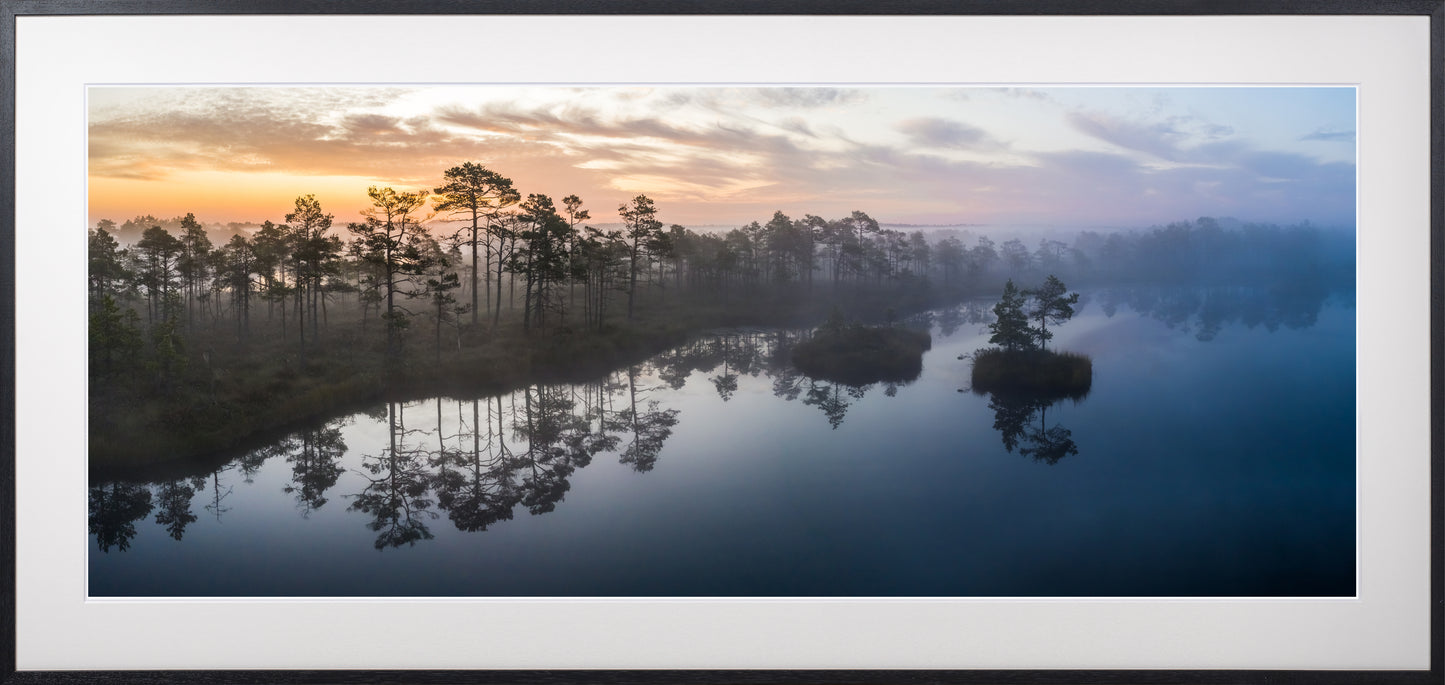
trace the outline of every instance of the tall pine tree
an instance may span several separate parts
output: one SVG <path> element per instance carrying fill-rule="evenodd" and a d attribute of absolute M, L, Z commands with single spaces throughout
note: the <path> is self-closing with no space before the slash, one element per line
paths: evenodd
<path fill-rule="evenodd" d="M 993 309 L 997 320 L 987 326 L 993 335 L 989 339 L 989 343 L 998 345 L 1011 352 L 1034 349 L 1034 336 L 1029 326 L 1029 321 L 1024 311 L 1026 295 L 1016 287 L 1010 278 L 1006 283 L 1002 298 Z"/>

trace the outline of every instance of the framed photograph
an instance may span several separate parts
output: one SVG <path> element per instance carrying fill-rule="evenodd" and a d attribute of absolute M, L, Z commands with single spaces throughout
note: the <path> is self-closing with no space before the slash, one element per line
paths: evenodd
<path fill-rule="evenodd" d="M 5 4 L 8 217 L 14 454 L 5 464 L 6 682 L 45 682 L 1439 682 L 1441 671 L 1442 248 L 1440 71 L 1444 2 L 1333 3 L 1326 12 L 1248 2 L 1203 16 L 1181 6 L 763 4 L 746 13 L 653 5 L 402 3 L 384 8 L 252 3 Z"/>

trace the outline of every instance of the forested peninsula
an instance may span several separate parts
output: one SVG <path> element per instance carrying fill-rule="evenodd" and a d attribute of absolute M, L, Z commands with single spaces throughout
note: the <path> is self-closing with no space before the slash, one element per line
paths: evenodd
<path fill-rule="evenodd" d="M 994 294 L 1007 278 L 1026 283 L 1056 273 L 1076 284 L 1189 282 L 1305 289 L 1353 275 L 1352 238 L 1306 225 L 1281 227 L 1207 218 L 1127 232 L 1080 231 L 1072 243 L 1042 237 L 1032 248 L 1017 237 L 997 243 L 979 231 L 898 231 L 859 211 L 837 218 L 783 214 L 728 230 L 698 230 L 664 222 L 665 208 L 639 194 L 598 224 L 579 196 L 522 195 L 509 178 L 480 164 L 466 163 L 443 171 L 434 190 L 367 189 L 360 221 L 341 223 L 311 195 L 299 195 L 279 218 L 254 228 L 205 226 L 192 214 L 167 220 L 142 215 L 119 224 L 104 218 L 89 230 L 89 426 L 91 466 L 103 468 L 183 459 L 256 441 L 300 421 L 388 399 L 438 392 L 475 396 L 541 380 L 582 380 L 644 357 L 710 328 L 744 325 L 813 326 L 839 311 L 850 320 L 876 323 L 976 295 Z"/>

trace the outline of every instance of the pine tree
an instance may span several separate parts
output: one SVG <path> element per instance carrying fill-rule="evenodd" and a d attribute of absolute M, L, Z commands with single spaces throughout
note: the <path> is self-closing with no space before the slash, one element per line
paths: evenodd
<path fill-rule="evenodd" d="M 656 218 L 657 210 L 653 201 L 644 195 L 639 195 L 629 204 L 620 205 L 619 212 L 625 225 L 624 234 L 628 248 L 628 321 L 633 319 L 638 272 L 646 266 L 646 260 L 650 258 L 645 248 L 661 231 L 663 223 Z"/>
<path fill-rule="evenodd" d="M 409 323 L 405 310 L 396 304 L 396 296 L 415 297 L 416 293 L 404 287 L 425 272 L 429 263 L 424 248 L 427 237 L 419 219 L 411 214 L 424 205 L 427 191 L 397 192 L 391 188 L 372 187 L 367 190 L 373 206 L 363 212 L 365 223 L 350 223 L 348 228 L 355 236 L 356 255 L 377 269 L 376 287 L 382 296 L 384 307 L 383 318 L 386 324 L 388 354 L 394 356 L 400 354 L 400 333 Z"/>
<path fill-rule="evenodd" d="M 1029 327 L 1029 321 L 1024 312 L 1025 294 L 1016 287 L 1010 278 L 1006 283 L 1001 301 L 993 309 L 997 320 L 987 326 L 993 335 L 989 339 L 989 343 L 999 345 L 1009 352 L 1033 349 L 1035 336 Z"/>
<path fill-rule="evenodd" d="M 462 229 L 471 231 L 465 243 L 471 247 L 471 298 L 472 326 L 478 325 L 479 306 L 478 288 L 483 266 L 479 262 L 479 245 L 485 238 L 490 256 L 490 239 L 482 234 L 484 222 L 493 226 L 501 210 L 520 201 L 520 195 L 515 191 L 511 180 L 479 164 L 468 162 L 443 172 L 446 184 L 435 189 L 434 210 L 471 220 L 469 226 Z M 499 263 L 498 270 L 499 278 L 501 268 Z"/>
<path fill-rule="evenodd" d="M 1030 293 L 1034 300 L 1034 306 L 1029 312 L 1029 319 L 1038 321 L 1038 328 L 1031 332 L 1037 340 L 1040 348 L 1045 348 L 1048 340 L 1052 339 L 1053 333 L 1047 330 L 1048 323 L 1060 324 L 1070 319 L 1074 313 L 1072 305 L 1077 304 L 1079 297 L 1078 293 L 1067 294 L 1066 286 L 1052 274 L 1039 289 Z"/>

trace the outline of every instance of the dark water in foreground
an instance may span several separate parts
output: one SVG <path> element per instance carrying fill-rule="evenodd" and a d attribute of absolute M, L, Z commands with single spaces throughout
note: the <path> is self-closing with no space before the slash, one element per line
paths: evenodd
<path fill-rule="evenodd" d="M 1056 331 L 1054 347 L 1092 355 L 1096 379 L 1086 399 L 1043 404 L 967 393 L 969 366 L 957 358 L 983 345 L 984 301 L 933 314 L 933 344 L 917 381 L 859 389 L 811 380 L 791 369 L 784 349 L 796 333 L 736 330 L 709 336 L 589 384 L 533 387 L 498 397 L 424 399 L 327 421 L 210 472 L 160 483 L 93 482 L 90 492 L 90 594 L 94 596 L 1148 596 L 1353 595 L 1355 557 L 1354 306 L 1352 293 L 1303 297 L 1238 290 L 1147 290 L 1089 292 L 1079 316 Z"/>

